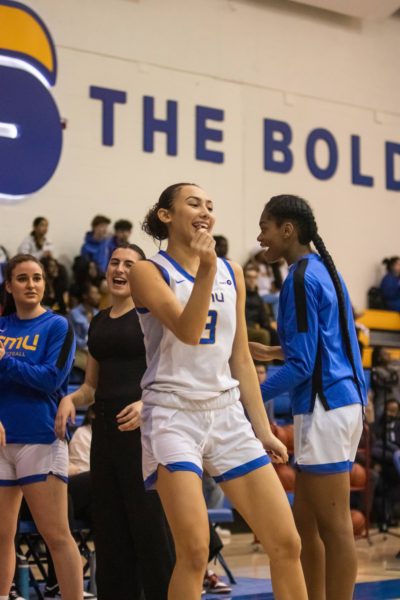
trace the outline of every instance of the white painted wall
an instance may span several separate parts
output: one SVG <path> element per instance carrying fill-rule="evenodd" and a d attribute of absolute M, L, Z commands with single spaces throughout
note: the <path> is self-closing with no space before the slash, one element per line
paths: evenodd
<path fill-rule="evenodd" d="M 242 261 L 256 241 L 258 217 L 266 200 L 273 194 L 290 192 L 305 196 L 314 207 L 322 236 L 347 281 L 356 307 L 365 307 L 365 291 L 377 278 L 377 266 L 383 256 L 400 253 L 398 234 L 400 219 L 400 192 L 385 190 L 384 142 L 400 142 L 400 81 L 397 73 L 400 62 L 400 19 L 396 16 L 382 22 L 363 22 L 280 0 L 55 0 L 25 0 L 26 4 L 38 13 L 49 28 L 57 47 L 59 68 L 58 81 L 54 93 L 61 115 L 68 119 L 61 162 L 52 180 L 37 194 L 14 205 L 0 205 L 0 241 L 13 253 L 36 215 L 46 215 L 50 221 L 50 235 L 62 254 L 76 255 L 93 214 L 104 213 L 115 219 L 125 217 L 135 221 L 135 240 L 149 253 L 155 248 L 139 231 L 139 224 L 149 206 L 153 204 L 164 187 L 180 179 L 201 183 L 215 201 L 218 220 L 215 233 L 224 233 L 231 242 L 231 256 Z M 142 96 L 155 96 L 158 116 L 164 117 L 166 99 L 178 101 L 178 156 L 166 156 L 164 135 L 158 133 L 155 153 L 142 152 Z M 286 120 L 293 129 L 294 169 L 286 175 L 263 170 L 263 118 Z M 339 168 L 332 179 L 320 182 L 311 175 L 305 163 L 305 138 L 315 126 L 331 130 L 339 146 Z M 199 104 L 225 110 L 224 123 L 211 125 L 224 131 L 223 143 L 210 143 L 208 147 L 225 151 L 224 165 L 195 160 L 195 106 Z M 127 104 L 116 106 L 114 147 L 101 146 L 101 103 L 88 97 L 91 84 L 127 91 Z M 374 188 L 352 186 L 350 172 L 350 134 L 362 136 L 362 170 L 375 178 Z M 400 156 L 396 162 L 396 177 L 400 180 Z M 324 162 L 324 152 L 321 148 L 321 166 Z"/>

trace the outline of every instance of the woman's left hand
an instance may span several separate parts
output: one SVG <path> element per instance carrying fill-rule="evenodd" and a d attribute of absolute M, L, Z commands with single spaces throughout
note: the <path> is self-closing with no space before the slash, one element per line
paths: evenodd
<path fill-rule="evenodd" d="M 6 434 L 5 429 L 3 425 L 0 420 L 0 447 L 5 447 L 6 445 Z"/>
<path fill-rule="evenodd" d="M 270 458 L 273 463 L 288 463 L 288 454 L 286 446 L 271 432 L 269 434 L 261 439 L 261 441 Z"/>
<path fill-rule="evenodd" d="M 118 429 L 121 431 L 131 431 L 137 429 L 140 425 L 140 417 L 142 405 L 142 401 L 136 401 L 126 406 L 116 417 L 118 425 Z"/>

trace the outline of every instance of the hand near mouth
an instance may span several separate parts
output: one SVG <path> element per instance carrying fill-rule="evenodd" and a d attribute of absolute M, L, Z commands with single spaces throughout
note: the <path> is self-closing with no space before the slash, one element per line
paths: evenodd
<path fill-rule="evenodd" d="M 214 265 L 216 264 L 215 241 L 213 237 L 208 233 L 208 229 L 204 226 L 200 226 L 196 231 L 194 235 L 190 245 L 193 250 L 198 254 L 201 263 L 205 264 Z"/>

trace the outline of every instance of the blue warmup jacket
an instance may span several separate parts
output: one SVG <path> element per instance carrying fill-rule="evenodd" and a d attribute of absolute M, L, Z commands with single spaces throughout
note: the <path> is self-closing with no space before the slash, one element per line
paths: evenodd
<path fill-rule="evenodd" d="M 327 410 L 356 403 L 366 403 L 366 387 L 349 294 L 341 278 L 346 306 L 346 314 L 358 385 L 354 377 L 352 367 L 346 352 L 339 320 L 339 313 L 336 292 L 330 276 L 319 254 L 310 253 L 291 266 L 280 295 L 278 322 L 278 332 L 285 359 L 284 365 L 261 385 L 264 402 L 289 391 L 293 414 L 312 413 L 317 393 Z"/>
<path fill-rule="evenodd" d="M 51 444 L 56 438 L 54 431 L 54 421 L 59 401 L 67 392 L 68 376 L 73 362 L 75 351 L 75 341 L 72 329 L 66 318 L 48 311 L 33 319 L 21 320 L 14 314 L 0 318 L 0 339 L 5 346 L 6 354 L 0 362 L 0 420 L 5 427 L 7 443 Z"/>

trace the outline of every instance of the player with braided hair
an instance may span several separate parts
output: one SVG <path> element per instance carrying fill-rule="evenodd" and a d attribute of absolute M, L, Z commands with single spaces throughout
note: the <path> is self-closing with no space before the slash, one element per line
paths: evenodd
<path fill-rule="evenodd" d="M 253 358 L 260 360 L 279 358 L 285 361 L 281 369 L 261 385 L 264 401 L 288 391 L 291 398 L 295 431 L 295 457 L 297 469 L 294 515 L 302 541 L 302 563 L 310 600 L 352 600 L 357 567 L 349 500 L 350 490 L 349 471 L 354 460 L 362 429 L 363 409 L 366 397 L 366 390 L 350 299 L 345 285 L 320 235 L 312 210 L 306 201 L 294 195 L 281 195 L 274 197 L 267 203 L 261 216 L 258 240 L 265 251 L 265 259 L 272 263 L 283 258 L 289 263 L 289 273 L 281 291 L 279 307 L 278 330 L 281 346 L 269 347 L 254 343 L 250 344 Z M 319 253 L 312 252 L 311 241 Z"/>

